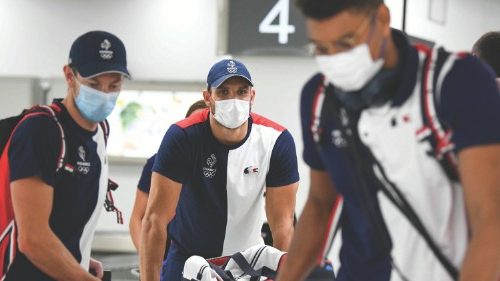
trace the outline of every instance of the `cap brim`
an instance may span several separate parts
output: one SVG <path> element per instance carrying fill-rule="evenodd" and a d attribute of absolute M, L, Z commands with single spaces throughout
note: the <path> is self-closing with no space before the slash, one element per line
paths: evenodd
<path fill-rule="evenodd" d="M 248 81 L 252 87 L 253 85 L 253 84 L 251 80 L 247 77 L 243 75 L 239 74 L 229 74 L 224 76 L 223 76 L 213 82 L 210 86 L 210 87 L 215 88 L 217 88 L 228 79 L 234 77 L 241 77 Z"/>
<path fill-rule="evenodd" d="M 78 72 L 83 78 L 87 79 L 95 77 L 99 75 L 110 73 L 118 73 L 124 75 L 126 78 L 131 79 L 131 76 L 128 70 L 120 64 L 108 63 L 101 63 L 97 64 L 88 64 L 77 66 L 75 66 Z"/>

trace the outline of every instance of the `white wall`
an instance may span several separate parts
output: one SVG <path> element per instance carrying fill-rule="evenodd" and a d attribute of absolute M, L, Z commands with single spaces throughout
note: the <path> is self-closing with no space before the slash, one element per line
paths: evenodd
<path fill-rule="evenodd" d="M 408 34 L 436 42 L 450 50 L 457 51 L 469 51 L 476 40 L 483 34 L 489 31 L 500 30 L 500 1 L 495 0 L 407 0 L 407 23 L 406 30 Z M 434 21 L 430 21 L 428 17 L 429 11 L 429 6 L 431 1 L 445 2 L 447 7 L 444 13 L 445 22 L 442 24 Z M 401 28 L 402 8 L 403 0 L 385 0 L 391 11 L 393 27 Z"/>
<path fill-rule="evenodd" d="M 0 77 L 0 119 L 6 118 L 6 117 L 19 114 L 22 110 L 22 109 L 33 103 L 31 94 L 32 88 L 32 78 L 20 78 L 4 77 Z"/>
<path fill-rule="evenodd" d="M 215 58 L 217 0 L 145 0 L 122 0 L 118 1 L 92 0 L 79 1 L 75 0 L 0 0 L 0 76 L 22 76 L 59 77 L 62 65 L 67 62 L 68 55 L 71 44 L 77 37 L 87 31 L 96 29 L 109 31 L 119 36 L 126 44 L 131 71 L 136 79 L 155 80 L 196 80 L 202 78 Z"/>

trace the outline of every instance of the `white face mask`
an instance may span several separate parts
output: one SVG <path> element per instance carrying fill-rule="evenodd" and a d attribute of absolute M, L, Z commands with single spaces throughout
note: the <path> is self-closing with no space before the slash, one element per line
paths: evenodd
<path fill-rule="evenodd" d="M 364 43 L 348 51 L 332 55 L 319 55 L 315 57 L 320 71 L 321 71 L 327 80 L 335 86 L 347 92 L 361 90 L 380 70 L 384 63 L 384 59 L 380 58 L 374 61 L 371 56 L 368 44 Z"/>
<path fill-rule="evenodd" d="M 233 129 L 239 127 L 249 118 L 250 106 L 250 102 L 248 101 L 236 99 L 229 99 L 227 100 L 215 101 L 215 111 L 214 118 L 222 125 L 227 128 Z"/>

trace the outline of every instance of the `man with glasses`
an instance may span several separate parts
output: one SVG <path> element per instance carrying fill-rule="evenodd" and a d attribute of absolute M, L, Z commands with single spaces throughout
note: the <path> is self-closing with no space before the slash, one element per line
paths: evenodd
<path fill-rule="evenodd" d="M 125 77 L 129 77 L 125 47 L 121 40 L 111 33 L 100 31 L 92 31 L 79 36 L 70 47 L 69 62 L 63 69 L 67 92 L 64 99 L 56 101 L 49 107 L 28 113 L 16 127 L 2 155 L 0 169 L 0 182 L 5 185 L 0 191 L 0 223 L 3 228 L 7 222 L 7 227 L 0 232 L 0 279 L 5 281 L 82 280 L 100 281 L 103 276 L 103 265 L 90 257 L 91 244 L 99 216 L 102 210 L 108 189 L 108 164 L 105 145 L 107 130 L 105 119 L 113 110 Z"/>
<path fill-rule="evenodd" d="M 298 5 L 306 17 L 306 24 L 320 73 L 312 77 L 303 88 L 301 100 L 301 113 L 304 143 L 304 159 L 311 169 L 310 175 L 311 189 L 303 212 L 299 220 L 288 258 L 278 277 L 279 281 L 303 280 L 314 265 L 323 248 L 329 220 L 339 217 L 342 234 L 340 257 L 337 280 L 471 280 L 499 280 L 500 249 L 497 245 L 500 229 L 500 101 L 493 74 L 475 58 L 467 54 L 451 54 L 442 49 L 414 48 L 402 33 L 390 28 L 390 13 L 382 0 L 297 0 Z M 342 206 L 341 216 L 335 215 L 335 206 Z"/>
<path fill-rule="evenodd" d="M 236 60 L 224 59 L 213 65 L 207 76 L 207 90 L 202 93 L 208 108 L 172 125 L 165 135 L 157 154 L 153 169 L 150 193 L 141 229 L 140 263 L 141 281 L 159 280 L 161 270 L 161 280 L 181 280 L 183 267 L 186 260 L 193 255 L 209 258 L 233 254 L 259 244 L 264 244 L 261 234 L 265 211 L 273 236 L 273 246 L 283 251 L 287 250 L 292 237 L 296 193 L 299 179 L 294 141 L 288 130 L 270 120 L 251 112 L 255 96 L 252 79 L 245 65 Z M 167 257 L 160 271 L 166 239 L 171 241 Z"/>

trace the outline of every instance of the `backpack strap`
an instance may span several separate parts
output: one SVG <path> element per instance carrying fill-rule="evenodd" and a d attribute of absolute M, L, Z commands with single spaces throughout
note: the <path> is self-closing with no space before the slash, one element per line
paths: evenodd
<path fill-rule="evenodd" d="M 326 82 L 325 76 L 321 74 L 320 79 L 315 92 L 312 105 L 310 129 L 319 153 L 321 150 L 321 143 L 323 130 L 321 126 L 322 116 L 324 106 L 326 97 L 326 90 L 328 82 Z M 330 213 L 328 227 L 328 231 L 325 235 L 321 254 L 317 258 L 318 265 L 323 265 L 327 261 L 327 257 L 333 245 L 333 242 L 341 227 L 341 216 L 343 204 L 343 197 L 339 195 L 334 204 Z M 341 139 L 336 139 L 333 141 L 341 141 Z"/>
<path fill-rule="evenodd" d="M 224 270 L 219 266 L 210 262 L 208 262 L 210 266 L 210 268 L 216 272 L 222 280 L 223 281 L 233 281 L 237 280 L 232 274 L 230 271 L 226 271 Z"/>
<path fill-rule="evenodd" d="M 2 218 L 3 222 L 0 227 L 0 280 L 4 280 L 9 269 L 12 264 L 17 253 L 17 229 L 11 202 L 8 196 L 6 200 L 2 200 L 2 204 L 5 204 L 5 211 Z M 7 155 L 13 135 L 16 129 L 26 120 L 33 117 L 42 115 L 53 118 L 60 132 L 62 147 L 56 161 L 56 172 L 62 168 L 65 156 L 65 151 L 64 132 L 57 118 L 56 113 L 53 109 L 47 106 L 35 106 L 31 108 L 23 111 L 20 115 L 9 118 L 8 122 L 9 124 L 4 133 L 8 136 L 7 141 L 2 148 L 0 152 L 0 159 L 2 159 L 2 163 L 8 162 Z M 0 184 L 7 188 L 10 184 L 8 174 L 2 173 L 2 181 Z"/>
<path fill-rule="evenodd" d="M 447 53 L 440 47 L 435 47 L 431 50 L 425 47 L 418 47 L 417 49 L 426 56 L 425 66 L 422 75 L 421 100 L 422 115 L 423 127 L 417 131 L 417 139 L 422 140 L 429 139 L 433 148 L 432 156 L 436 158 L 449 178 L 454 181 L 458 181 L 459 177 L 457 168 L 458 162 L 454 150 L 454 145 L 451 140 L 452 132 L 448 126 L 440 120 L 438 110 L 441 100 L 441 90 L 443 82 L 449 72 L 460 55 Z"/>
<path fill-rule="evenodd" d="M 323 108 L 336 106 L 334 117 L 344 137 L 338 140 L 346 143 L 340 143 L 336 146 L 350 148 L 349 152 L 359 164 L 357 168 L 358 178 L 362 180 L 364 171 L 372 171 L 380 183 L 379 188 L 402 213 L 420 234 L 443 267 L 454 280 L 458 280 L 458 270 L 441 251 L 432 238 L 418 216 L 397 186 L 389 180 L 369 149 L 363 145 L 359 148 L 377 163 L 374 169 L 365 169 L 366 161 L 356 147 L 357 139 L 353 134 L 353 129 L 349 126 L 349 117 L 342 105 L 335 99 L 326 102 L 326 88 L 324 83 L 320 83 L 313 103 L 311 129 L 316 145 L 321 152 L 322 135 L 321 121 L 324 114 L 329 111 Z M 418 50 L 426 55 L 425 66 L 423 70 L 422 83 L 421 107 L 424 127 L 417 132 L 417 136 L 421 136 L 421 139 L 429 138 L 434 152 L 433 156 L 437 159 L 450 179 L 459 178 L 453 161 L 453 145 L 451 141 L 451 132 L 446 125 L 440 121 L 436 108 L 436 96 L 440 98 L 439 94 L 435 95 L 435 81 L 439 81 L 437 89 L 441 90 L 442 83 L 457 57 L 447 57 L 443 65 L 438 65 L 437 61 L 443 59 L 444 50 L 435 47 L 432 51 L 425 47 L 417 46 Z M 385 223 L 369 214 L 369 218 L 375 226 Z M 376 227 L 377 233 L 383 242 L 386 235 L 383 230 Z M 407 279 L 393 262 L 391 257 L 392 266 L 400 275 L 403 280 Z M 364 182 L 361 189 L 365 193 L 368 185 Z M 372 206 L 366 209 L 371 214 Z M 437 74 L 438 80 L 433 79 Z"/>
<path fill-rule="evenodd" d="M 118 224 L 123 224 L 123 215 L 121 211 L 116 207 L 114 201 L 112 191 L 115 191 L 119 186 L 117 183 L 112 180 L 108 178 L 108 184 L 106 196 L 104 204 L 105 210 L 108 212 L 114 212 L 116 213 L 117 221 Z M 107 120 L 108 119 L 102 120 L 104 121 L 99 122 L 99 126 L 100 126 L 103 132 L 105 143 L 106 147 L 109 135 L 110 130 L 109 129 L 109 124 Z"/>
<path fill-rule="evenodd" d="M 30 118 L 35 116 L 44 115 L 52 118 L 57 126 L 61 143 L 61 147 L 56 161 L 56 173 L 63 169 L 65 164 L 66 155 L 66 151 L 65 134 L 61 124 L 58 119 L 57 115 L 60 111 L 60 109 L 54 105 L 46 106 L 48 105 L 36 105 L 29 109 L 23 111 L 20 116 L 22 116 L 11 132 L 8 143 L 9 143 L 15 130 L 19 127 L 21 123 Z"/>
<path fill-rule="evenodd" d="M 108 185 L 104 206 L 107 212 L 115 212 L 117 217 L 117 223 L 119 224 L 123 224 L 123 216 L 121 211 L 115 206 L 113 197 L 112 192 L 118 188 L 118 184 L 110 179 L 108 177 Z"/>
<path fill-rule="evenodd" d="M 317 145 L 320 141 L 322 132 L 321 125 L 321 115 L 324 103 L 325 97 L 326 80 L 324 75 L 321 74 L 321 77 L 314 95 L 312 107 L 312 113 L 310 126 L 310 130 L 313 136 L 313 139 Z"/>
<path fill-rule="evenodd" d="M 104 135 L 105 144 L 107 145 L 107 143 L 109 135 L 109 123 L 106 119 L 100 122 L 99 121 L 99 126 L 102 128 Z"/>
<path fill-rule="evenodd" d="M 53 103 L 49 106 L 43 105 L 36 106 L 31 109 L 36 110 L 42 110 L 50 115 L 55 121 L 58 126 L 60 132 L 61 142 L 61 146 L 60 153 L 58 158 L 57 163 L 56 173 L 62 169 L 70 174 L 74 174 L 75 170 L 74 166 L 66 162 L 66 149 L 65 134 L 63 129 L 57 117 L 57 116 L 62 110 L 57 103 Z M 117 224 L 123 224 L 123 214 L 115 205 L 113 197 L 112 192 L 118 188 L 118 184 L 110 179 L 108 177 L 108 184 L 106 196 L 104 204 L 104 208 L 109 212 L 115 212 L 117 217 Z M 107 145 L 107 141 L 109 136 L 109 124 L 107 120 L 99 122 L 99 125 L 103 131 L 105 145 Z"/>
<path fill-rule="evenodd" d="M 39 108 L 50 114 L 59 129 L 60 135 L 61 146 L 57 162 L 56 169 L 56 173 L 58 172 L 65 166 L 66 148 L 65 134 L 61 124 L 58 119 L 56 113 L 60 113 L 60 109 L 56 104 L 52 104 L 49 106 L 45 105 L 41 105 L 37 107 Z"/>

